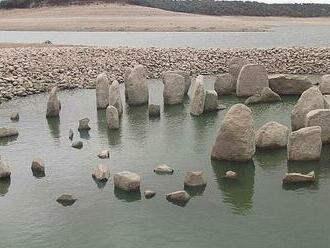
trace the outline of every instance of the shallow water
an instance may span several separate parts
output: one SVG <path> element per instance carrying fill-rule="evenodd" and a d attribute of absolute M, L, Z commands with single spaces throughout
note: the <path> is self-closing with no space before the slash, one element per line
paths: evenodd
<path fill-rule="evenodd" d="M 257 152 L 252 164 L 210 161 L 210 150 L 215 138 L 215 134 L 227 110 L 192 118 L 189 113 L 188 100 L 181 106 L 162 108 L 161 119 L 149 119 L 146 107 L 124 108 L 120 131 L 107 131 L 104 111 L 95 111 L 95 90 L 80 90 L 60 93 L 62 108 L 60 121 L 45 119 L 46 95 L 39 95 L 20 99 L 0 105 L 0 126 L 15 126 L 21 131 L 17 139 L 0 141 L 0 154 L 9 162 L 12 172 L 11 182 L 0 182 L 0 247 L 121 247 L 164 247 L 168 248 L 215 247 L 237 248 L 243 245 L 247 248 L 318 247 L 328 247 L 330 174 L 329 147 L 324 147 L 321 162 L 287 164 L 285 150 L 262 152 Z M 109 165 L 112 174 L 126 169 L 142 175 L 142 191 L 148 189 L 158 192 L 155 198 L 146 201 L 140 194 L 125 194 L 114 190 L 112 179 L 103 187 L 98 187 L 91 177 L 92 170 L 100 162 Z M 169 192 L 182 189 L 185 171 L 203 170 L 208 178 L 208 184 L 203 192 L 190 192 L 194 197 L 184 208 L 167 202 L 164 195 Z M 252 108 L 257 128 L 267 121 L 273 120 L 290 125 L 289 114 L 296 98 L 285 98 L 283 103 L 257 105 Z M 308 172 L 314 169 L 319 181 L 313 185 L 282 188 L 281 180 L 286 170 Z M 41 157 L 46 163 L 46 176 L 42 178 L 33 177 L 30 167 L 33 157 Z M 158 81 L 150 81 L 151 103 L 162 103 L 162 84 Z M 63 207 L 54 200 L 63 193 L 72 193 L 78 197 L 78 201 L 70 207 Z M 172 176 L 162 176 L 153 174 L 153 168 L 159 163 L 166 163 L 176 169 Z M 91 118 L 89 135 L 80 136 L 77 130 L 78 120 L 84 117 Z M 82 140 L 85 146 L 80 150 L 71 148 L 67 133 L 71 127 L 75 130 L 74 140 Z M 228 169 L 237 170 L 241 176 L 239 182 L 227 182 L 221 178 Z M 111 150 L 109 160 L 99 160 L 96 155 L 105 147 Z M 14 110 L 20 112 L 20 121 L 16 123 L 10 122 L 9 117 Z M 234 97 L 223 97 L 221 102 L 229 106 L 239 101 Z M 212 88 L 213 79 L 209 77 L 207 87 Z"/>
<path fill-rule="evenodd" d="M 51 40 L 54 44 L 77 45 L 87 45 L 117 47 L 123 46 L 134 47 L 166 47 L 173 48 L 182 47 L 205 48 L 261 48 L 284 47 L 328 47 L 330 44 L 330 28 L 327 26 L 311 26 L 293 26 L 272 28 L 269 32 L 60 32 L 38 31 L 0 31 L 0 42 L 19 43 L 41 43 L 47 40 Z"/>

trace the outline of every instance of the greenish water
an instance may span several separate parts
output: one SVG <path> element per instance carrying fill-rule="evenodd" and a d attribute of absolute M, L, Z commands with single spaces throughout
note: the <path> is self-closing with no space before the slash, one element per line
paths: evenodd
<path fill-rule="evenodd" d="M 95 90 L 81 90 L 60 93 L 62 105 L 60 121 L 47 121 L 45 117 L 46 95 L 39 95 L 9 102 L 0 106 L 0 126 L 16 126 L 21 134 L 17 138 L 0 142 L 0 154 L 9 162 L 12 172 L 11 181 L 0 182 L 0 247 L 49 247 L 90 247 L 147 248 L 164 247 L 168 248 L 217 247 L 235 248 L 243 246 L 248 248 L 329 247 L 328 229 L 329 225 L 330 181 L 329 147 L 324 147 L 321 162 L 287 164 L 285 150 L 257 152 L 252 164 L 210 161 L 210 149 L 215 139 L 215 135 L 227 110 L 198 117 L 190 117 L 188 101 L 182 106 L 162 108 L 161 119 L 148 119 L 147 107 L 125 108 L 119 131 L 108 131 L 104 112 L 95 110 Z M 91 177 L 92 170 L 100 162 L 109 165 L 112 175 L 117 172 L 127 170 L 139 173 L 142 177 L 141 191 L 148 189 L 158 192 L 155 198 L 146 201 L 142 195 L 131 195 L 114 191 L 112 179 L 103 187 L 98 187 Z M 209 183 L 203 192 L 190 192 L 194 198 L 184 207 L 176 206 L 166 201 L 164 194 L 182 189 L 185 171 L 204 170 Z M 285 98 L 283 103 L 258 105 L 252 108 L 257 128 L 267 121 L 274 120 L 289 125 L 294 98 Z M 307 172 L 313 169 L 317 172 L 318 181 L 314 185 L 283 188 L 280 181 L 287 170 Z M 46 177 L 34 178 L 30 168 L 33 157 L 41 157 L 46 163 Z M 71 193 L 78 197 L 78 201 L 70 207 L 63 207 L 54 200 L 63 193 Z M 151 103 L 162 102 L 161 82 L 150 82 Z M 161 176 L 153 173 L 153 168 L 160 163 L 166 163 L 176 169 L 172 176 Z M 78 120 L 85 117 L 91 118 L 89 135 L 83 134 L 81 138 L 77 132 Z M 74 139 L 83 139 L 84 147 L 80 150 L 71 148 L 67 133 L 71 127 L 76 131 Z M 223 181 L 222 177 L 227 169 L 239 171 L 241 178 L 236 182 Z M 96 155 L 105 147 L 111 150 L 109 160 L 99 160 Z M 8 118 L 13 111 L 20 112 L 20 122 L 12 123 Z M 228 106 L 238 102 L 237 97 L 220 98 Z M 212 78 L 207 86 L 212 88 Z"/>

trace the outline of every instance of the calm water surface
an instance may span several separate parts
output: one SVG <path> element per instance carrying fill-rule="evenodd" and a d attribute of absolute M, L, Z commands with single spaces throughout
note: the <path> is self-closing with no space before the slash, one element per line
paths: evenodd
<path fill-rule="evenodd" d="M 104 111 L 96 111 L 94 89 L 59 93 L 62 103 L 61 120 L 45 120 L 45 109 L 47 97 L 43 95 L 33 96 L 9 102 L 0 106 L 0 126 L 15 126 L 21 131 L 17 139 L 2 140 L 0 144 L 0 154 L 9 162 L 12 172 L 11 182 L 0 182 L 0 247 L 49 247 L 90 247 L 147 248 L 162 247 L 166 248 L 219 247 L 234 248 L 241 247 L 252 248 L 329 247 L 330 168 L 329 147 L 324 147 L 321 162 L 297 164 L 287 164 L 285 150 L 262 152 L 257 153 L 252 163 L 215 162 L 210 160 L 210 150 L 215 138 L 215 134 L 227 110 L 192 118 L 189 113 L 188 101 L 182 106 L 162 108 L 161 118 L 149 120 L 146 107 L 125 108 L 119 131 L 108 131 Z M 155 198 L 146 201 L 140 194 L 125 194 L 114 190 L 112 179 L 103 187 L 98 187 L 91 177 L 92 170 L 100 162 L 109 165 L 112 174 L 126 169 L 142 175 L 142 191 L 148 189 L 158 191 Z M 164 194 L 182 189 L 185 171 L 203 170 L 208 178 L 208 184 L 204 191 L 192 192 L 193 198 L 184 208 L 165 201 Z M 296 98 L 285 98 L 283 103 L 257 105 L 252 108 L 257 128 L 267 121 L 273 120 L 290 125 L 289 114 Z M 282 188 L 281 179 L 287 170 L 305 172 L 316 170 L 318 181 L 315 185 Z M 46 163 L 46 176 L 42 178 L 33 177 L 30 167 L 33 157 L 41 157 Z M 162 84 L 158 81 L 150 81 L 150 102 L 162 103 Z M 55 201 L 59 195 L 67 192 L 78 196 L 78 201 L 70 207 L 64 207 Z M 153 174 L 153 168 L 159 163 L 166 163 L 176 169 L 172 176 L 161 176 Z M 89 135 L 77 133 L 78 120 L 84 117 L 91 118 Z M 82 150 L 71 149 L 68 134 L 70 127 L 75 130 L 75 140 L 83 140 L 84 146 Z M 239 171 L 241 177 L 238 182 L 223 181 L 222 177 L 227 169 Z M 108 147 L 111 151 L 110 160 L 101 160 L 96 157 L 99 151 Z M 15 124 L 8 118 L 13 111 L 19 111 L 21 120 Z M 229 106 L 239 101 L 234 97 L 222 98 L 222 103 Z M 211 77 L 206 85 L 211 89 L 213 81 Z"/>
<path fill-rule="evenodd" d="M 296 26 L 292 27 L 286 27 L 274 28 L 269 32 L 46 32 L 24 31 L 0 31 L 0 42 L 19 43 L 41 43 L 47 40 L 51 41 L 55 44 L 80 45 L 109 46 L 114 47 L 126 46 L 131 47 L 183 47 L 206 48 L 258 48 L 281 47 L 303 46 L 306 47 L 326 47 L 330 46 L 330 28 L 327 26 Z"/>

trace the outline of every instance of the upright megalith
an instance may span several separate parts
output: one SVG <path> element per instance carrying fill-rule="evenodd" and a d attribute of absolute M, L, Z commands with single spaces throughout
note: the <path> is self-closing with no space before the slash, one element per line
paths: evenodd
<path fill-rule="evenodd" d="M 221 160 L 244 161 L 250 161 L 255 153 L 255 142 L 254 123 L 252 115 L 252 111 L 246 105 L 242 104 L 234 104 L 226 114 L 222 125 L 218 132 L 218 134 L 214 145 L 213 146 L 211 156 L 215 159 Z"/>
<path fill-rule="evenodd" d="M 229 95 L 233 93 L 235 91 L 236 87 L 236 83 L 232 82 L 234 81 L 233 77 L 234 78 L 230 73 L 226 73 L 224 74 L 218 75 L 214 84 L 214 89 L 217 93 L 219 95 Z"/>
<path fill-rule="evenodd" d="M 97 109 L 105 109 L 109 104 L 109 86 L 110 84 L 107 76 L 106 73 L 102 73 L 98 75 L 96 81 L 96 99 Z"/>
<path fill-rule="evenodd" d="M 320 126 L 321 128 L 321 138 L 323 143 L 330 143 L 330 109 L 317 109 L 311 111 L 306 115 L 305 126 L 307 127 L 316 126 Z"/>
<path fill-rule="evenodd" d="M 261 127 L 256 133 L 256 147 L 260 149 L 268 149 L 285 148 L 287 145 L 287 143 L 289 131 L 287 126 L 281 124 L 274 121 L 270 121 L 272 122 L 268 122 Z"/>
<path fill-rule="evenodd" d="M 120 88 L 119 84 L 117 80 L 114 80 L 110 86 L 109 93 L 109 105 L 110 105 L 114 106 L 117 110 L 118 111 L 118 115 L 121 116 L 123 112 L 122 99 L 121 100 Z"/>
<path fill-rule="evenodd" d="M 325 103 L 324 104 L 324 99 L 321 92 L 320 91 L 317 87 L 312 87 L 303 92 L 303 93 L 294 107 L 291 113 L 291 123 L 292 129 L 293 131 L 305 127 L 305 120 L 307 113 L 311 111 L 311 110 L 320 109 L 324 109 Z"/>
<path fill-rule="evenodd" d="M 324 94 L 330 94 L 330 75 L 324 75 L 323 77 L 322 75 L 320 86 L 319 84 L 319 88 L 323 95 Z"/>
<path fill-rule="evenodd" d="M 197 116 L 202 114 L 204 110 L 204 109 L 206 94 L 205 87 L 202 78 L 196 78 L 196 80 L 192 94 L 192 99 L 190 107 L 190 113 L 193 115 Z"/>
<path fill-rule="evenodd" d="M 319 160 L 321 152 L 322 147 L 321 132 L 321 127 L 317 126 L 308 127 L 302 128 L 296 131 L 291 132 L 288 142 L 287 151 L 288 160 L 294 161 L 315 160 Z"/>
<path fill-rule="evenodd" d="M 177 74 L 183 76 L 185 81 L 185 87 L 184 94 L 187 94 L 191 84 L 191 80 L 189 72 L 184 71 L 180 70 L 175 70 L 171 71 L 167 71 L 163 73 L 163 79 L 165 75 L 169 73 L 170 74 Z"/>
<path fill-rule="evenodd" d="M 166 73 L 164 74 L 163 75 L 163 81 L 164 87 L 163 92 L 164 104 L 167 105 L 172 105 L 179 104 L 183 103 L 185 92 L 185 78 L 182 76 L 178 74 L 172 73 Z"/>
<path fill-rule="evenodd" d="M 54 117 L 59 117 L 60 112 L 61 108 L 61 104 L 59 99 L 57 95 L 57 87 L 53 87 L 51 91 L 48 99 L 47 106 L 46 116 L 47 118 Z"/>
<path fill-rule="evenodd" d="M 265 87 L 269 87 L 268 77 L 266 69 L 263 65 L 255 64 L 249 64 L 243 66 L 240 72 L 237 80 L 236 95 L 241 97 L 246 96 L 251 96 L 255 94 L 260 93 L 263 88 Z"/>
<path fill-rule="evenodd" d="M 205 96 L 204 111 L 205 112 L 217 111 L 218 109 L 218 95 L 216 91 L 214 90 L 206 90 Z"/>
<path fill-rule="evenodd" d="M 107 107 L 106 112 L 106 118 L 109 130 L 110 129 L 119 129 L 119 115 L 117 110 L 118 109 L 111 105 Z"/>
<path fill-rule="evenodd" d="M 149 95 L 147 79 L 146 77 L 147 75 L 145 67 L 142 65 L 137 65 L 132 69 L 127 71 L 127 75 L 125 75 L 126 80 L 125 81 L 125 94 L 126 100 L 129 105 L 138 105 L 147 104 L 149 99 Z"/>
<path fill-rule="evenodd" d="M 3 179 L 10 178 L 11 174 L 10 168 L 9 167 L 5 160 L 0 156 L 0 179 Z"/>
<path fill-rule="evenodd" d="M 251 63 L 245 58 L 238 57 L 234 57 L 229 61 L 228 68 L 229 74 L 233 75 L 232 76 L 232 81 L 233 89 L 235 90 L 236 88 L 238 76 L 243 66 L 244 66 Z"/>

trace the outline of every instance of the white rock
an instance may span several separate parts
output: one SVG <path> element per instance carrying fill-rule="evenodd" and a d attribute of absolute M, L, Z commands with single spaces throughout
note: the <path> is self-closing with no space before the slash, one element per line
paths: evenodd
<path fill-rule="evenodd" d="M 129 105 L 139 105 L 148 103 L 149 97 L 148 86 L 146 76 L 146 70 L 144 66 L 140 65 L 138 65 L 132 69 L 128 76 L 126 76 L 125 87 L 125 92 L 126 100 Z"/>
<path fill-rule="evenodd" d="M 191 187 L 201 187 L 206 186 L 207 182 L 203 175 L 203 172 L 201 171 L 196 171 L 194 172 L 187 172 L 184 181 L 184 186 Z"/>
<path fill-rule="evenodd" d="M 311 172 L 307 174 L 295 173 L 286 173 L 286 174 L 282 181 L 284 183 L 282 184 L 299 183 L 308 183 L 315 182 L 316 178 L 315 177 L 315 173 L 316 172 L 312 171 Z"/>
<path fill-rule="evenodd" d="M 4 138 L 13 136 L 17 136 L 19 134 L 17 129 L 16 128 L 12 128 L 0 127 L 0 138 Z"/>
<path fill-rule="evenodd" d="M 114 183 L 115 187 L 128 192 L 135 192 L 140 190 L 140 184 L 141 180 L 139 175 L 138 174 L 126 171 L 122 171 L 124 172 L 120 172 L 114 175 Z"/>
<path fill-rule="evenodd" d="M 198 81 L 196 78 L 195 86 L 195 90 L 193 90 L 193 97 L 190 106 L 190 113 L 193 115 L 197 116 L 202 114 L 204 110 L 204 109 L 206 94 L 204 83 L 199 79 Z"/>
<path fill-rule="evenodd" d="M 254 123 L 252 115 L 252 111 L 246 106 L 242 104 L 234 104 L 226 114 L 222 125 L 218 132 L 218 134 L 214 145 L 213 146 L 211 156 L 216 159 L 221 160 L 246 161 L 250 161 L 255 153 L 255 144 Z"/>
<path fill-rule="evenodd" d="M 311 111 L 306 115 L 305 126 L 307 127 L 316 126 L 320 126 L 321 128 L 321 138 L 323 143 L 330 143 L 330 109 L 317 109 Z"/>
<path fill-rule="evenodd" d="M 9 178 L 11 176 L 11 172 L 9 167 L 7 163 L 6 162 L 5 160 L 0 157 L 0 179 Z"/>
<path fill-rule="evenodd" d="M 206 90 L 205 100 L 204 107 L 204 112 L 217 111 L 218 109 L 218 96 L 216 91 L 214 90 Z"/>
<path fill-rule="evenodd" d="M 238 179 L 238 173 L 237 173 L 233 171 L 226 171 L 225 176 L 225 178 L 230 179 Z"/>
<path fill-rule="evenodd" d="M 118 111 L 118 115 L 121 116 L 123 112 L 122 100 L 121 99 L 120 88 L 119 84 L 117 80 L 116 80 L 110 85 L 109 100 L 109 105 L 110 105 L 114 106 L 117 110 Z"/>
<path fill-rule="evenodd" d="M 108 167 L 102 164 L 99 164 L 95 169 L 93 173 L 92 172 L 92 176 L 95 180 L 103 182 L 108 180 L 110 176 L 110 172 Z"/>
<path fill-rule="evenodd" d="M 163 76 L 163 80 L 164 88 L 163 92 L 164 104 L 167 105 L 172 105 L 179 104 L 183 103 L 185 92 L 185 78 L 182 76 L 178 74 L 170 73 L 165 73 Z"/>
<path fill-rule="evenodd" d="M 228 73 L 226 73 L 224 74 L 218 75 L 214 84 L 214 89 L 217 93 L 219 95 L 228 95 L 232 94 L 235 90 L 236 86 L 236 82 L 234 85 L 234 80 L 232 75 Z"/>
<path fill-rule="evenodd" d="M 113 106 L 108 106 L 106 110 L 106 117 L 109 130 L 110 129 L 119 129 L 119 115 L 117 109 Z"/>
<path fill-rule="evenodd" d="M 102 150 L 98 155 L 99 158 L 104 159 L 109 158 L 110 152 L 109 150 Z"/>
<path fill-rule="evenodd" d="M 109 86 L 110 84 L 107 76 L 106 73 L 102 73 L 98 75 L 96 81 L 96 104 L 98 109 L 105 109 L 109 104 Z"/>
<path fill-rule="evenodd" d="M 288 160 L 296 161 L 313 160 L 319 160 L 321 152 L 322 147 L 321 134 L 321 127 L 317 126 L 311 127 L 305 127 L 293 132 L 289 135 L 288 146 L 287 145 Z"/>
<path fill-rule="evenodd" d="M 256 133 L 256 147 L 262 149 L 269 149 L 282 148 L 287 146 L 288 137 L 289 131 L 287 126 L 281 124 L 274 121 L 272 121 L 263 125 Z"/>
<path fill-rule="evenodd" d="M 53 87 L 51 91 L 49 96 L 47 104 L 47 108 L 46 117 L 58 117 L 60 113 L 61 108 L 61 104 L 59 99 L 57 95 L 57 87 Z"/>
<path fill-rule="evenodd" d="M 154 167 L 154 172 L 158 174 L 173 174 L 174 170 L 174 169 L 165 164 L 160 164 L 162 165 L 158 165 L 155 169 Z"/>

